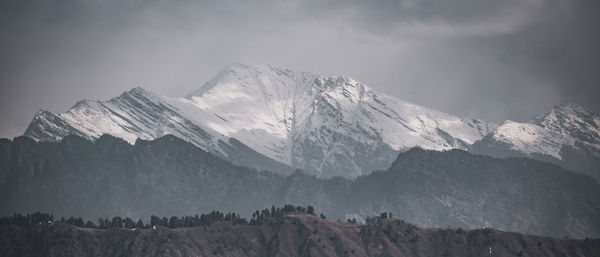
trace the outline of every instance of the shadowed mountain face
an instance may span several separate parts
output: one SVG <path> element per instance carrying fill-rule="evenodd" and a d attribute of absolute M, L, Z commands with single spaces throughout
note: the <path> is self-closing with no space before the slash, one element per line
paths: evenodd
<path fill-rule="evenodd" d="M 533 236 L 487 229 L 466 230 L 460 229 L 424 229 L 399 220 L 387 219 L 365 225 L 361 225 L 325 220 L 315 216 L 304 214 L 291 214 L 276 221 L 261 225 L 233 225 L 229 223 L 217 223 L 201 227 L 169 229 L 163 227 L 133 230 L 120 228 L 103 230 L 82 228 L 64 224 L 44 225 L 29 227 L 21 227 L 13 225 L 4 225 L 0 230 L 0 251 L 9 256 L 220 256 L 411 256 L 415 257 L 438 256 L 458 256 L 462 257 L 475 256 L 600 256 L 600 239 L 572 240 Z"/>
<path fill-rule="evenodd" d="M 25 137 L 0 141 L 0 215 L 39 211 L 52 213 L 58 216 L 81 216 L 87 219 L 102 217 L 123 216 L 148 218 L 152 214 L 162 216 L 187 215 L 215 210 L 249 213 L 254 210 L 287 203 L 313 206 L 333 218 L 366 217 L 389 211 L 409 222 L 430 227 L 451 226 L 469 228 L 488 227 L 541 235 L 586 237 L 600 235 L 600 186 L 588 177 L 570 172 L 552 164 L 521 158 L 498 159 L 470 154 L 459 150 L 440 152 L 415 149 L 400 154 L 389 169 L 351 180 L 341 178 L 321 179 L 298 172 L 287 177 L 236 166 L 173 136 L 167 136 L 151 141 L 138 140 L 134 145 L 110 136 L 103 136 L 92 143 L 78 136 L 68 136 L 59 143 L 37 142 Z"/>

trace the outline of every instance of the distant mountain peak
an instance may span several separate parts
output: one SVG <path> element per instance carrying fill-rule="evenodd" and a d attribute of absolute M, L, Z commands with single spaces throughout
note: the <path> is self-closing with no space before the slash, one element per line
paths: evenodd
<path fill-rule="evenodd" d="M 600 116 L 586 108 L 575 104 L 567 104 L 554 106 L 549 112 L 538 116 L 529 122 L 522 123 L 510 121 L 505 122 L 489 135 L 473 146 L 473 151 L 496 156 L 525 156 L 561 164 L 568 168 L 600 179 L 600 173 L 597 165 L 600 165 Z"/>
<path fill-rule="evenodd" d="M 95 101 L 87 99 L 84 99 L 77 102 L 72 106 L 68 109 L 83 108 L 88 107 L 92 105 Z"/>
<path fill-rule="evenodd" d="M 556 105 L 548 112 L 543 114 L 537 115 L 531 121 L 532 123 L 536 123 L 540 124 L 547 120 L 558 120 L 563 123 L 568 122 L 572 120 L 572 118 L 586 118 L 588 117 L 599 116 L 589 109 L 583 106 L 576 104 L 571 103 L 569 104 Z"/>
<path fill-rule="evenodd" d="M 209 134 L 183 116 L 177 113 L 176 109 L 150 91 L 137 87 L 107 101 L 80 100 L 66 112 L 56 114 L 46 111 L 39 111 L 24 135 L 40 141 L 56 141 L 70 134 L 80 135 L 88 139 L 95 139 L 105 134 L 109 134 L 122 138 L 131 143 L 135 142 L 136 138 L 151 139 L 167 134 L 186 135 L 188 140 L 198 143 L 202 142 L 207 143 L 210 138 Z"/>
<path fill-rule="evenodd" d="M 311 73 L 262 65 L 234 64 L 226 67 L 202 87 L 183 98 L 172 99 L 171 103 L 194 119 L 203 121 L 211 128 L 229 137 L 235 138 L 259 152 L 289 165 L 322 175 L 333 172 L 346 177 L 348 172 L 356 176 L 375 169 L 387 168 L 398 152 L 416 146 L 438 150 L 456 148 L 466 149 L 469 145 L 489 133 L 496 125 L 486 122 L 466 119 L 403 101 L 381 93 L 354 79 L 343 76 L 319 76 Z"/>
<path fill-rule="evenodd" d="M 109 102 L 115 102 L 120 100 L 131 99 L 137 99 L 143 101 L 149 101 L 166 104 L 162 98 L 153 92 L 149 90 L 145 89 L 141 87 L 135 87 L 125 92 L 124 92 L 119 96 L 109 100 Z"/>
<path fill-rule="evenodd" d="M 537 124 L 545 128 L 545 129 L 570 136 L 595 146 L 596 148 L 600 149 L 600 116 L 588 109 L 582 106 L 573 104 L 555 106 L 550 112 L 534 120 L 533 123 Z"/>
<path fill-rule="evenodd" d="M 273 74 L 284 77 L 293 78 L 302 74 L 316 78 L 318 76 L 304 72 L 300 72 L 289 69 L 278 68 L 270 65 L 252 65 L 240 63 L 235 63 L 225 67 L 215 76 L 196 90 L 187 95 L 186 98 L 200 97 L 220 83 L 230 83 L 237 86 L 251 86 L 265 77 L 256 77 L 259 76 Z"/>

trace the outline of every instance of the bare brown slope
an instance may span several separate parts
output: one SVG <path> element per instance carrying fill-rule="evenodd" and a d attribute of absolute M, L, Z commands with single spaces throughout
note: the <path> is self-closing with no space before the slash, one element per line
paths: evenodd
<path fill-rule="evenodd" d="M 291 214 L 276 222 L 264 225 L 234 225 L 227 223 L 218 223 L 204 227 L 168 229 L 163 227 L 137 230 L 121 229 L 87 229 L 64 224 L 58 224 L 30 229 L 14 226 L 3 227 L 0 231 L 0 252 L 5 256 L 267 256 L 462 256 L 600 256 L 600 239 L 573 240 L 531 236 L 488 229 L 469 230 L 455 229 L 426 229 L 397 220 L 388 219 L 368 225 L 357 225 L 349 223 L 324 220 L 315 216 L 304 214 Z"/>

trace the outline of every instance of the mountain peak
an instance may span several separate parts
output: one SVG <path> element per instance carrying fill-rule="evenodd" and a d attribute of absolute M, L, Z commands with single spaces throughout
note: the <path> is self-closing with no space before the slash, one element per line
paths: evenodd
<path fill-rule="evenodd" d="M 70 109 L 85 108 L 90 108 L 99 103 L 96 101 L 87 99 L 83 99 L 75 103 Z"/>
<path fill-rule="evenodd" d="M 151 91 L 143 88 L 141 87 L 135 87 L 127 91 L 123 92 L 119 97 L 122 98 L 145 98 L 155 100 L 159 99 L 159 97 Z"/>
<path fill-rule="evenodd" d="M 280 69 L 267 64 L 249 64 L 238 62 L 225 66 L 227 67 L 223 68 L 231 71 L 232 70 L 244 70 L 255 69 L 253 70 L 260 69 Z"/>
<path fill-rule="evenodd" d="M 541 124 L 545 121 L 552 120 L 558 120 L 562 122 L 567 122 L 571 120 L 576 117 L 583 118 L 593 118 L 593 116 L 599 116 L 587 108 L 577 104 L 569 103 L 571 104 L 567 104 L 555 105 L 549 112 L 542 114 L 536 115 L 531 121 L 530 123 Z"/>
<path fill-rule="evenodd" d="M 152 92 L 141 87 L 136 87 L 124 92 L 119 96 L 111 99 L 107 102 L 114 102 L 119 100 L 128 99 L 149 99 L 155 101 L 161 99 L 157 95 Z M 75 103 L 69 110 L 80 109 L 96 109 L 101 108 L 102 102 L 97 100 L 84 99 Z"/>
<path fill-rule="evenodd" d="M 34 119 L 38 118 L 42 116 L 53 115 L 52 112 L 49 111 L 45 109 L 39 109 L 36 113 L 34 117 Z"/>
<path fill-rule="evenodd" d="M 564 105 L 556 105 L 551 111 L 532 120 L 532 123 L 542 126 L 546 129 L 571 136 L 593 144 L 600 144 L 600 116 L 588 109 L 582 106 L 574 104 L 568 104 Z"/>
<path fill-rule="evenodd" d="M 266 84 L 288 78 L 294 78 L 298 72 L 287 69 L 278 68 L 268 65 L 252 65 L 241 63 L 233 63 L 223 68 L 217 75 L 197 89 L 186 96 L 186 98 L 190 99 L 194 97 L 200 97 L 212 89 L 220 85 L 235 86 L 248 87 L 253 85 Z"/>
<path fill-rule="evenodd" d="M 58 115 L 46 110 L 40 109 L 34 116 L 32 122 L 28 126 L 25 132 L 24 131 L 24 136 L 29 137 L 37 141 L 59 141 L 65 136 L 71 134 L 77 134 L 77 132 L 66 122 Z"/>
<path fill-rule="evenodd" d="M 375 169 L 388 167 L 399 151 L 418 146 L 428 149 L 443 150 L 457 147 L 462 149 L 487 134 L 496 125 L 483 122 L 477 122 L 406 102 L 381 93 L 354 79 L 344 76 L 324 76 L 266 65 L 251 65 L 236 63 L 226 67 L 202 87 L 184 98 L 176 99 L 169 102 L 195 120 L 202 121 L 210 128 L 228 137 L 235 138 L 264 155 L 297 168 L 301 168 L 308 172 L 325 176 L 339 175 L 353 177 Z"/>
<path fill-rule="evenodd" d="M 294 91 L 298 93 L 312 91 L 312 93 L 317 93 L 336 88 L 340 88 L 346 86 L 359 85 L 360 90 L 373 90 L 365 85 L 349 77 L 343 76 L 321 76 L 307 72 L 300 71 L 286 68 L 281 68 L 269 65 L 252 65 L 241 63 L 234 63 L 223 68 L 216 76 L 196 90 L 186 96 L 186 98 L 200 97 L 217 87 L 232 93 L 232 91 L 252 91 L 252 95 L 274 90 L 279 92 L 290 91 Z"/>
<path fill-rule="evenodd" d="M 600 179 L 600 175 L 597 166 L 600 161 L 600 116 L 588 109 L 576 104 L 555 105 L 548 113 L 539 115 L 530 121 L 522 123 L 507 121 L 499 127 L 490 135 L 473 145 L 472 151 L 501 157 L 508 156 L 525 156 L 558 163 L 569 169 Z"/>
<path fill-rule="evenodd" d="M 558 109 L 566 111 L 577 112 L 586 112 L 591 113 L 592 111 L 585 107 L 581 105 L 573 103 L 570 103 L 566 104 L 555 105 L 553 109 Z"/>

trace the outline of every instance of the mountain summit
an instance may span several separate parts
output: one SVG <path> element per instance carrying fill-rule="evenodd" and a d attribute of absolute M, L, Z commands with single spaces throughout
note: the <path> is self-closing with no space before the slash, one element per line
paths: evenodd
<path fill-rule="evenodd" d="M 364 84 L 353 79 L 341 76 L 326 77 L 304 72 L 259 65 L 234 64 L 224 69 L 214 78 L 186 97 L 169 99 L 169 102 L 197 121 L 201 121 L 211 129 L 238 140 L 264 155 L 281 162 L 317 175 L 354 177 L 376 169 L 385 169 L 390 165 L 398 152 L 416 146 L 433 150 L 465 149 L 495 128 L 494 124 L 472 119 L 466 119 L 403 101 L 374 90 Z"/>
<path fill-rule="evenodd" d="M 487 136 L 473 145 L 472 151 L 499 157 L 514 156 L 521 156 L 553 162 L 572 170 L 589 175 L 600 181 L 600 174 L 598 170 L 600 166 L 600 116 L 581 106 L 571 104 L 555 106 L 550 112 L 538 116 L 526 123 L 507 121 Z"/>

